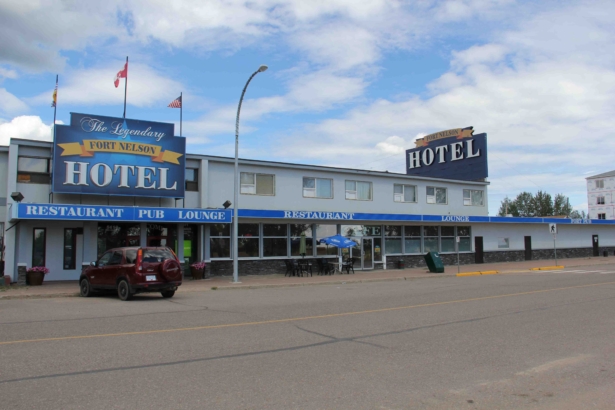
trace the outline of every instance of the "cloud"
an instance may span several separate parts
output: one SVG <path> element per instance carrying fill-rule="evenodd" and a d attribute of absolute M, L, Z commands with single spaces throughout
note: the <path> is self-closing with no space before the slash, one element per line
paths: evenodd
<path fill-rule="evenodd" d="M 0 50 L 0 63 L 11 64 L 29 71 L 57 70 L 63 67 L 65 60 L 60 54 L 60 50 L 81 50 L 94 36 L 113 36 L 120 33 L 115 20 L 115 3 L 110 1 L 65 2 L 60 0 L 38 1 L 21 1 L 1 0 L 0 5 L 0 36 L 3 40 L 3 46 Z"/>
<path fill-rule="evenodd" d="M 45 141 L 51 141 L 52 137 L 51 125 L 44 124 L 40 117 L 36 116 L 20 116 L 12 119 L 10 122 L 0 123 L 0 145 L 8 145 L 11 138 L 12 139 L 27 139 Z"/>
<path fill-rule="evenodd" d="M 20 112 L 27 111 L 28 107 L 25 103 L 15 96 L 3 88 L 0 88 L 0 113 L 8 114 L 12 114 Z"/>

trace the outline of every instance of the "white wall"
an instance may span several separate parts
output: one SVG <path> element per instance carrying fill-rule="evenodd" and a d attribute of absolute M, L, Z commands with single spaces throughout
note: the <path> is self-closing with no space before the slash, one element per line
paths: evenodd
<path fill-rule="evenodd" d="M 548 228 L 549 224 L 474 224 L 472 228 L 472 236 L 483 236 L 484 251 L 503 251 L 514 250 L 521 251 L 525 249 L 524 236 L 532 236 L 532 249 L 553 249 L 553 237 Z M 558 233 L 556 237 L 556 247 L 561 248 L 592 248 L 592 235 L 599 235 L 599 243 L 600 247 L 609 246 L 615 246 L 615 227 L 604 225 L 569 225 L 557 224 Z M 498 238 L 509 238 L 510 245 L 508 249 L 498 248 Z"/>
<path fill-rule="evenodd" d="M 375 174 L 367 175 L 349 171 L 336 171 L 288 168 L 282 168 L 264 165 L 239 165 L 240 172 L 275 174 L 275 196 L 240 195 L 238 208 L 257 209 L 331 211 L 348 212 L 406 214 L 457 215 L 475 215 L 484 216 L 488 215 L 487 202 L 487 186 L 478 184 L 422 180 L 404 176 L 394 177 L 387 177 Z M 218 207 L 226 200 L 233 200 L 233 163 L 215 162 L 210 160 L 209 177 L 207 184 L 207 206 Z M 303 198 L 303 177 L 329 178 L 333 180 L 333 199 Z M 368 181 L 373 183 L 373 201 L 345 200 L 345 184 L 346 180 Z M 399 203 L 393 201 L 393 187 L 395 183 L 417 185 L 417 203 Z M 426 186 L 446 187 L 448 191 L 448 205 L 426 204 Z M 475 189 L 484 190 L 484 206 L 463 206 L 463 189 Z"/>

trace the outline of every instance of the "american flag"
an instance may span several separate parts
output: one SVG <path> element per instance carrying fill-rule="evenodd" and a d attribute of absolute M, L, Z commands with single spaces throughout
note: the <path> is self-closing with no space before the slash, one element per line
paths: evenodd
<path fill-rule="evenodd" d="M 172 101 L 168 106 L 170 108 L 181 108 L 182 106 L 182 96 L 179 96 L 179 97 Z"/>

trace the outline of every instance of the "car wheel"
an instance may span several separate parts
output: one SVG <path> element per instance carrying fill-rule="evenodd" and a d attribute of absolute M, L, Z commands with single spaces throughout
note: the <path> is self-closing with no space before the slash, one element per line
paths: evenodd
<path fill-rule="evenodd" d="M 80 296 L 84 297 L 88 297 L 92 296 L 93 292 L 91 288 L 91 286 L 88 279 L 84 278 L 80 281 Z"/>
<path fill-rule="evenodd" d="M 132 298 L 132 294 L 130 291 L 130 287 L 127 281 L 123 279 L 118 283 L 118 286 L 117 291 L 119 299 L 123 301 L 127 301 L 131 299 Z"/>
<path fill-rule="evenodd" d="M 176 291 L 170 290 L 168 291 L 162 291 L 161 294 L 163 298 L 170 298 L 174 296 L 175 292 Z"/>

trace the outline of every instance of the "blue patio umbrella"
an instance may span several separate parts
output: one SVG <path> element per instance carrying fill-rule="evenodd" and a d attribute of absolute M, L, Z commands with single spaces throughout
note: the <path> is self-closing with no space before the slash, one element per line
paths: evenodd
<path fill-rule="evenodd" d="M 347 238 L 340 235 L 333 235 L 335 236 L 326 237 L 319 240 L 319 243 L 322 243 L 335 246 L 339 248 L 350 248 L 358 245 L 357 243 Z M 339 262 L 340 270 L 341 272 L 342 261 L 341 256 L 339 256 Z"/>
<path fill-rule="evenodd" d="M 331 245 L 335 246 L 339 248 L 348 248 L 352 247 L 357 246 L 357 243 L 347 238 L 340 235 L 333 235 L 335 236 L 326 237 L 319 240 L 319 243 L 324 244 Z"/>

